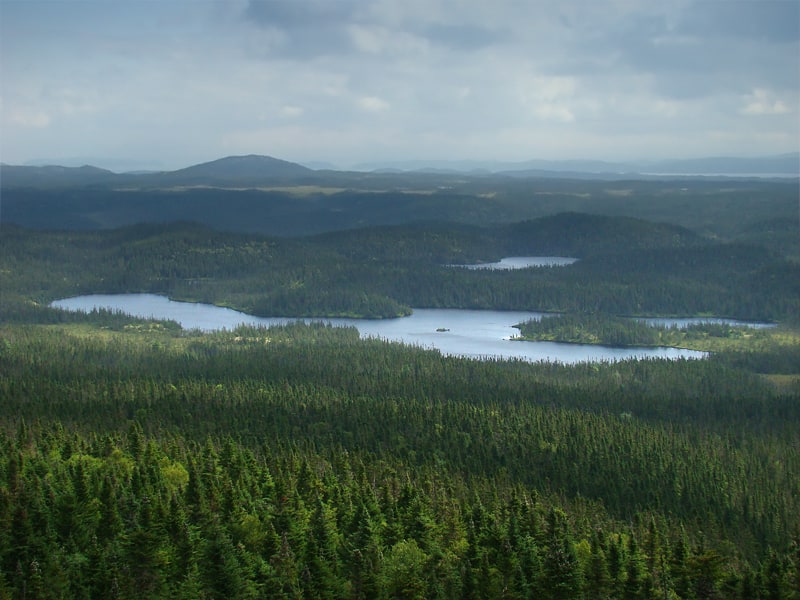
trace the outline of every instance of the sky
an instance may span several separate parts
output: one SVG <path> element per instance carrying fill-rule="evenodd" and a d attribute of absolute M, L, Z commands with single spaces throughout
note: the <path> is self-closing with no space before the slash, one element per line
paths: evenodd
<path fill-rule="evenodd" d="M 174 169 L 230 155 L 260 154 L 303 163 L 318 161 L 345 168 L 364 163 L 398 160 L 478 160 L 583 159 L 620 160 L 769 155 L 800 151 L 800 0 L 491 0 L 0 0 L 0 161 L 11 164 L 45 161 L 89 163 L 117 170 L 137 168 Z"/>

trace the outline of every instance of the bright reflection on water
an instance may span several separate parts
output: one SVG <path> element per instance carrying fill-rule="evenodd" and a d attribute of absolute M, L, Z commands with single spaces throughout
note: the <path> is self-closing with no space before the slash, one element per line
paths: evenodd
<path fill-rule="evenodd" d="M 762 329 L 776 327 L 776 325 L 771 323 L 741 321 L 733 319 L 708 317 L 694 317 L 692 318 L 637 318 L 636 320 L 640 321 L 652 326 L 673 327 L 684 329 L 691 325 L 702 324 L 710 324 L 727 325 L 757 329 Z"/>
<path fill-rule="evenodd" d="M 703 358 L 707 353 L 673 348 L 622 348 L 549 342 L 511 341 L 519 333 L 514 325 L 528 320 L 546 318 L 545 314 L 536 312 L 445 309 L 414 309 L 412 316 L 382 320 L 334 318 L 328 319 L 263 318 L 208 304 L 177 302 L 154 294 L 115 294 L 82 296 L 55 301 L 52 306 L 68 310 L 89 311 L 98 308 L 117 310 L 137 317 L 175 320 L 186 329 L 197 329 L 208 331 L 223 329 L 231 330 L 241 324 L 261 326 L 279 325 L 301 320 L 306 322 L 319 321 L 339 326 L 352 326 L 357 328 L 362 338 L 370 337 L 436 349 L 447 355 L 475 358 L 514 358 L 530 361 L 550 361 L 568 364 L 582 362 L 613 361 L 634 358 Z"/>
<path fill-rule="evenodd" d="M 447 266 L 465 268 L 475 270 L 481 269 L 494 270 L 508 270 L 535 267 L 549 267 L 566 266 L 572 264 L 578 260 L 577 258 L 551 256 L 535 257 L 523 256 L 521 257 L 510 257 L 502 258 L 499 262 L 489 263 L 458 265 L 455 264 Z"/>

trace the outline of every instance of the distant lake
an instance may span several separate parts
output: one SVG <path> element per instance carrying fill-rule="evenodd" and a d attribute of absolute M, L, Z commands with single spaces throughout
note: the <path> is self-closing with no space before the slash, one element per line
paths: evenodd
<path fill-rule="evenodd" d="M 537 257 L 525 256 L 519 257 L 506 257 L 497 262 L 491 263 L 469 264 L 452 264 L 447 266 L 471 269 L 508 270 L 535 267 L 548 267 L 567 266 L 577 261 L 577 258 L 568 257 L 546 256 Z"/>
<path fill-rule="evenodd" d="M 186 329 L 215 330 L 232 329 L 241 324 L 267 327 L 299 321 L 310 322 L 325 322 L 333 325 L 356 327 L 362 338 L 375 338 L 438 350 L 446 355 L 483 359 L 492 358 L 514 358 L 531 362 L 540 361 L 560 362 L 566 364 L 648 358 L 704 358 L 707 353 L 675 348 L 626 348 L 547 342 L 511 341 L 520 332 L 513 326 L 527 320 L 546 318 L 546 314 L 537 312 L 448 309 L 414 309 L 413 314 L 407 317 L 380 320 L 332 318 L 263 318 L 208 304 L 179 302 L 151 294 L 114 294 L 81 296 L 55 301 L 52 306 L 68 310 L 89 312 L 94 309 L 104 308 L 120 311 L 137 317 L 175 320 Z"/>
<path fill-rule="evenodd" d="M 687 177 L 691 178 L 702 177 L 725 178 L 732 179 L 796 179 L 800 177 L 800 173 L 796 172 L 787 172 L 767 173 L 761 172 L 739 173 L 716 173 L 712 172 L 702 173 L 642 173 L 642 175 L 650 176 L 677 177 Z"/>
<path fill-rule="evenodd" d="M 740 327 L 749 327 L 755 329 L 760 329 L 776 327 L 773 323 L 745 321 L 724 318 L 702 317 L 695 317 L 691 318 L 635 318 L 640 321 L 652 326 L 675 327 L 684 329 L 691 325 L 702 324 L 713 324 L 728 325 Z"/>

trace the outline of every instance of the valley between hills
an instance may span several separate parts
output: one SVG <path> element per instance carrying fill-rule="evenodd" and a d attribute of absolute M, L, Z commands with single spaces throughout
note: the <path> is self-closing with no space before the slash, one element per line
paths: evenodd
<path fill-rule="evenodd" d="M 800 585 L 800 221 L 797 179 L 728 177 L 624 177 L 539 173 L 321 171 L 267 157 L 232 157 L 171 172 L 127 175 L 86 167 L 2 167 L 0 229 L 0 597 L 116 597 L 445 598 L 772 598 L 797 596 Z M 416 308 L 535 311 L 559 314 L 519 328 L 524 338 L 628 346 L 666 345 L 709 351 L 703 360 L 646 359 L 565 364 L 445 356 L 435 350 L 358 336 L 358 331 L 312 320 L 331 317 L 402 319 Z M 313 322 L 206 332 L 108 310 L 74 313 L 49 306 L 56 299 L 95 294 L 146 293 L 233 308 L 254 316 L 310 317 Z M 772 324 L 762 329 L 712 324 L 686 329 L 653 328 L 630 317 L 721 317 Z M 455 268 L 511 256 L 558 256 L 578 259 L 564 266 L 502 270 Z"/>

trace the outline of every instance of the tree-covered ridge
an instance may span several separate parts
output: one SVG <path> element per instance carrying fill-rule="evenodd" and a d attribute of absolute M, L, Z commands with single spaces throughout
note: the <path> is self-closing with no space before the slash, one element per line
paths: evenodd
<path fill-rule="evenodd" d="M 96 183 L 73 188 L 67 180 L 49 189 L 36 189 L 36 184 L 1 177 L 4 222 L 40 229 L 107 229 L 147 222 L 164 223 L 193 220 L 217 229 L 280 236 L 296 236 L 341 230 L 434 221 L 479 226 L 506 224 L 555 215 L 566 211 L 635 218 L 653 222 L 676 224 L 721 241 L 738 241 L 764 246 L 800 260 L 800 240 L 795 233 L 798 216 L 798 185 L 791 181 L 719 181 L 698 179 L 662 181 L 610 181 L 474 176 L 459 174 L 415 174 L 314 172 L 308 179 L 289 181 L 275 175 L 260 183 L 249 177 L 218 188 L 206 176 L 181 181 L 172 174 L 152 175 L 150 185 L 143 185 L 141 176 L 116 177 L 113 184 L 107 181 L 108 172 L 101 172 Z"/>
<path fill-rule="evenodd" d="M 434 352 L 360 339 L 355 331 L 319 325 L 240 330 L 209 335 L 187 334 L 146 322 L 116 322 L 107 314 L 105 326 L 4 326 L 0 343 L 0 421 L 6 434 L 0 439 L 0 557 L 8 593 L 108 597 L 109 590 L 120 597 L 248 597 L 271 593 L 279 597 L 654 597 L 767 597 L 772 589 L 788 595 L 798 581 L 796 535 L 799 511 L 798 394 L 779 393 L 757 376 L 719 359 L 707 361 L 650 361 L 574 367 L 446 358 Z"/>
<path fill-rule="evenodd" d="M 539 320 L 530 320 L 518 325 L 520 332 L 519 339 L 534 341 L 551 341 L 586 344 L 598 344 L 616 346 L 666 346 L 708 351 L 715 351 L 747 348 L 753 351 L 763 351 L 776 346 L 785 346 L 787 352 L 791 352 L 794 347 L 800 345 L 796 331 L 777 328 L 756 328 L 746 325 L 711 322 L 690 323 L 686 326 L 653 324 L 642 320 L 595 313 L 587 314 L 551 315 Z"/>
<path fill-rule="evenodd" d="M 632 361 L 610 364 L 563 365 L 447 358 L 436 352 L 359 338 L 357 331 L 316 324 L 204 334 L 182 331 L 176 323 L 142 320 L 107 311 L 69 313 L 46 306 L 54 298 L 97 292 L 152 292 L 270 315 L 398 315 L 415 306 L 568 311 L 562 320 L 588 332 L 592 315 L 701 314 L 793 322 L 800 313 L 800 275 L 797 264 L 766 248 L 756 230 L 750 244 L 717 242 L 669 224 L 578 214 L 498 226 L 435 223 L 369 228 L 294 239 L 222 232 L 187 222 L 88 232 L 39 232 L 3 224 L 0 241 L 0 597 L 58 597 L 563 598 L 769 598 L 797 596 L 800 499 L 798 344 L 791 331 L 729 347 L 731 331 L 691 332 L 726 335 L 710 359 L 699 361 Z M 513 255 L 572 254 L 581 259 L 570 267 L 494 272 L 446 267 Z M 596 325 L 606 337 L 619 322 L 611 316 Z"/>
<path fill-rule="evenodd" d="M 483 228 L 438 224 L 366 229 L 308 238 L 288 239 L 217 232 L 197 225 L 142 226 L 102 232 L 37 232 L 4 225 L 0 237 L 0 283 L 6 291 L 5 315 L 27 311 L 31 300 L 41 303 L 73 295 L 108 292 L 155 292 L 174 298 L 230 306 L 260 316 L 339 316 L 390 317 L 409 313 L 410 307 L 469 308 L 574 312 L 602 312 L 631 315 L 688 315 L 703 314 L 765 320 L 796 321 L 800 312 L 800 267 L 760 247 L 710 242 L 679 228 L 633 220 L 570 214 L 512 226 Z M 569 267 L 500 272 L 453 269 L 444 265 L 494 260 L 505 255 L 573 254 L 582 259 Z"/>
<path fill-rule="evenodd" d="M 792 591 L 799 568 L 795 545 L 785 557 L 774 551 L 755 567 L 734 565 L 703 541 L 692 541 L 684 531 L 666 531 L 664 520 L 653 517 L 628 526 L 608 521 L 591 529 L 592 506 L 575 505 L 569 512 L 521 488 L 473 479 L 465 482 L 436 470 L 417 472 L 392 463 L 367 463 L 350 453 L 331 459 L 303 448 L 252 451 L 228 437 L 198 443 L 179 436 L 149 437 L 133 425 L 127 435 L 83 436 L 56 427 L 43 431 L 22 425 L 17 436 L 2 438 L 4 512 L 3 545 L 0 591 L 7 595 L 41 598 L 74 597 L 109 598 L 575 598 L 726 597 L 757 598 Z"/>

